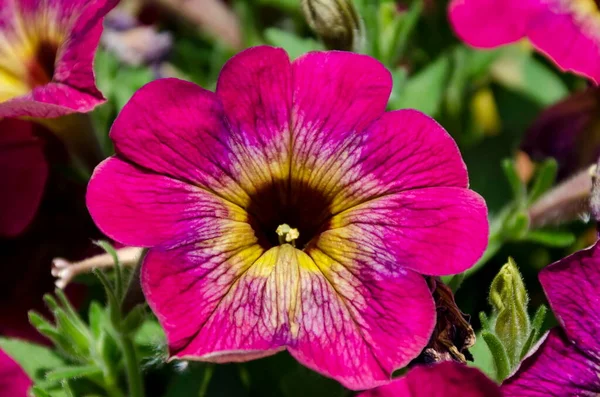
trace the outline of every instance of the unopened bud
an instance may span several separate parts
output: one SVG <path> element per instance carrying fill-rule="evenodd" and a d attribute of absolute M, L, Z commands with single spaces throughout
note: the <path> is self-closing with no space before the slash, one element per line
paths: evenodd
<path fill-rule="evenodd" d="M 493 307 L 493 311 L 495 318 L 494 330 L 496 335 L 504 346 L 509 359 L 513 366 L 519 361 L 521 352 L 530 332 L 530 326 L 529 317 L 527 312 L 528 298 L 527 292 L 520 273 L 513 259 L 509 258 L 508 263 L 504 265 L 494 279 L 490 289 L 489 299 L 490 303 Z"/>
<path fill-rule="evenodd" d="M 351 51 L 358 51 L 362 44 L 363 40 L 363 31 L 360 18 L 351 0 L 302 0 L 302 9 L 308 24 L 322 40 L 329 49 L 333 49 Z"/>

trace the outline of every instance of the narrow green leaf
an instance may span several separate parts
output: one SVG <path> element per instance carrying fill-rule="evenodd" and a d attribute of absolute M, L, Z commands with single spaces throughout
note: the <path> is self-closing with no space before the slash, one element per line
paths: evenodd
<path fill-rule="evenodd" d="M 532 328 L 537 330 L 539 334 L 541 330 L 546 317 L 547 312 L 548 310 L 546 306 L 542 304 L 539 307 L 535 314 L 531 323 L 532 324 Z"/>
<path fill-rule="evenodd" d="M 491 329 L 491 324 L 489 319 L 486 313 L 482 311 L 482 312 L 479 313 L 479 317 L 481 325 L 482 330 L 486 330 L 490 331 Z"/>
<path fill-rule="evenodd" d="M 525 199 L 526 195 L 526 188 L 522 181 L 521 181 L 515 168 L 515 162 L 511 159 L 504 159 L 502 162 L 502 167 L 505 175 L 510 185 L 514 198 L 517 202 L 521 202 Z"/>
<path fill-rule="evenodd" d="M 33 392 L 34 397 L 52 397 L 50 394 L 41 388 L 37 386 L 33 386 L 31 390 L 32 394 Z"/>
<path fill-rule="evenodd" d="M 552 159 L 548 159 L 541 164 L 536 174 L 534 182 L 529 194 L 528 203 L 532 204 L 544 193 L 552 186 L 556 178 L 557 171 L 558 167 L 556 160 Z"/>
<path fill-rule="evenodd" d="M 541 229 L 530 231 L 523 237 L 523 240 L 538 243 L 550 247 L 565 248 L 570 246 L 575 243 L 576 237 L 573 233 L 566 231 L 553 230 Z"/>
<path fill-rule="evenodd" d="M 94 365 L 87 365 L 85 366 L 74 366 L 60 367 L 52 370 L 46 374 L 46 380 L 52 382 L 56 382 L 61 381 L 67 379 L 74 379 L 92 376 L 102 374 L 102 370 Z"/>
<path fill-rule="evenodd" d="M 496 380 L 501 383 L 510 373 L 510 365 L 508 357 L 506 352 L 502 343 L 493 333 L 486 331 L 482 331 L 481 336 L 486 343 L 492 355 L 494 361 L 494 365 L 496 372 Z"/>

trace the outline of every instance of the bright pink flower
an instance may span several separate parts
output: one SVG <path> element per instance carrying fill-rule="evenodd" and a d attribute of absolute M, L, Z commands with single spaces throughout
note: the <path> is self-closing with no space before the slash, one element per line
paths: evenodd
<path fill-rule="evenodd" d="M 549 266 L 540 273 L 539 278 L 554 313 L 562 327 L 551 330 L 539 344 L 537 349 L 523 362 L 517 372 L 503 384 L 502 389 L 506 397 L 527 397 L 568 396 L 591 397 L 600 395 L 600 242 L 597 242 L 593 247 L 580 251 Z"/>
<path fill-rule="evenodd" d="M 115 0 L 0 0 L 0 118 L 25 116 L 41 118 L 52 118 L 75 112 L 88 112 L 105 100 L 94 83 L 93 60 L 102 30 L 102 21 L 105 14 L 116 4 Z"/>
<path fill-rule="evenodd" d="M 404 376 L 395 380 L 389 384 L 362 393 L 357 397 L 501 397 L 500 388 L 491 380 L 479 370 L 451 361 L 446 361 L 430 366 L 417 366 L 412 369 Z"/>
<path fill-rule="evenodd" d="M 32 381 L 18 364 L 2 350 L 0 350 L 0 397 L 27 397 L 27 392 L 32 383 Z"/>
<path fill-rule="evenodd" d="M 29 225 L 37 211 L 41 199 L 48 174 L 48 166 L 44 154 L 44 146 L 42 141 L 33 134 L 34 124 L 30 122 L 13 119 L 0 119 L 0 185 L 4 191 L 0 196 L 0 236 L 15 236 L 19 234 Z"/>
<path fill-rule="evenodd" d="M 548 56 L 563 70 L 568 70 L 587 77 L 598 83 L 600 82 L 600 11 L 596 0 L 452 0 L 449 9 L 449 16 L 454 29 L 460 38 L 472 46 L 483 48 L 491 48 L 510 43 L 527 37 L 538 50 Z"/>
<path fill-rule="evenodd" d="M 481 255 L 487 243 L 488 226 L 484 201 L 469 189 L 466 168 L 452 138 L 432 119 L 412 109 L 384 113 L 392 85 L 391 75 L 378 61 L 366 56 L 341 52 L 314 52 L 291 62 L 284 50 L 259 46 L 238 54 L 223 67 L 215 94 L 180 79 L 157 80 L 140 89 L 122 111 L 110 132 L 117 154 L 97 167 L 88 188 L 87 203 L 93 218 L 106 235 L 126 245 L 150 247 L 142 268 L 142 284 L 147 299 L 166 331 L 172 357 L 213 362 L 242 361 L 267 356 L 285 349 L 305 365 L 355 389 L 371 387 L 387 382 L 392 371 L 415 358 L 427 343 L 435 322 L 434 302 L 423 275 L 455 274 L 469 268 Z M 297 230 L 285 230 L 284 223 Z"/>

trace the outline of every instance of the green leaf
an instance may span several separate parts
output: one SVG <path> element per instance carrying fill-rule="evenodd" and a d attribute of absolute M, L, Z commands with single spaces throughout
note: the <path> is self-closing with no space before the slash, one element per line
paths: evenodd
<path fill-rule="evenodd" d="M 146 317 L 147 313 L 146 306 L 145 304 L 141 304 L 134 307 L 128 314 L 123 321 L 121 329 L 122 333 L 131 333 L 136 331 L 141 325 Z"/>
<path fill-rule="evenodd" d="M 135 343 L 139 345 L 157 345 L 164 344 L 166 339 L 164 331 L 158 322 L 153 318 L 148 318 L 142 324 L 137 331 L 134 338 Z"/>
<path fill-rule="evenodd" d="M 490 352 L 492 356 L 496 375 L 495 378 L 498 382 L 502 382 L 510 373 L 510 365 L 508 357 L 506 352 L 502 343 L 497 336 L 490 332 L 486 331 L 482 331 L 481 336 L 487 345 Z"/>
<path fill-rule="evenodd" d="M 66 365 L 62 358 L 49 348 L 21 340 L 4 338 L 0 337 L 0 349 L 3 350 L 17 362 L 34 382 L 40 382 L 45 380 L 45 374 L 48 370 Z"/>
<path fill-rule="evenodd" d="M 97 340 L 101 332 L 104 327 L 105 328 L 106 315 L 104 308 L 100 303 L 96 301 L 91 301 L 88 312 L 88 316 L 91 332 Z"/>
<path fill-rule="evenodd" d="M 525 52 L 521 47 L 513 46 L 505 49 L 504 55 L 493 66 L 492 70 L 495 80 L 506 87 L 521 93 L 537 103 L 541 106 L 548 106 L 558 101 L 568 95 L 569 91 L 567 87 L 563 82 L 558 74 L 546 64 L 534 57 L 532 52 Z"/>
<path fill-rule="evenodd" d="M 491 378 L 495 378 L 496 374 L 494 363 L 494 359 L 486 343 L 483 339 L 479 333 L 476 338 L 476 344 L 468 349 L 473 356 L 473 362 L 468 362 L 467 365 L 475 367 L 479 369 Z"/>
<path fill-rule="evenodd" d="M 74 379 L 102 374 L 102 370 L 94 365 L 87 365 L 85 366 L 73 366 L 61 367 L 54 369 L 50 371 L 46 374 L 46 380 L 52 382 L 56 382 L 61 381 L 67 379 Z"/>
<path fill-rule="evenodd" d="M 421 111 L 431 116 L 436 115 L 439 111 L 442 100 L 446 87 L 450 72 L 450 60 L 447 55 L 443 55 L 424 69 L 409 78 L 404 87 L 397 100 L 390 103 L 391 107 L 395 109 L 413 108 Z"/>
<path fill-rule="evenodd" d="M 502 167 L 505 175 L 509 183 L 514 197 L 517 202 L 521 202 L 525 199 L 526 193 L 526 188 L 525 186 L 519 177 L 515 167 L 515 162 L 511 159 L 504 159 L 502 162 Z"/>
<path fill-rule="evenodd" d="M 575 243 L 576 237 L 573 233 L 566 231 L 553 230 L 543 229 L 539 229 L 528 232 L 524 237 L 523 240 L 538 243 L 550 247 L 565 248 L 570 246 Z"/>
<path fill-rule="evenodd" d="M 486 313 L 485 312 L 481 312 L 479 313 L 479 317 L 481 324 L 481 328 L 484 330 L 491 330 L 491 323 Z"/>
<path fill-rule="evenodd" d="M 545 161 L 540 165 L 538 170 L 532 187 L 530 191 L 529 196 L 528 203 L 532 204 L 544 193 L 551 188 L 556 178 L 557 171 L 558 167 L 557 161 L 551 158 Z"/>
<path fill-rule="evenodd" d="M 289 55 L 291 59 L 295 59 L 304 54 L 311 51 L 322 50 L 323 46 L 317 41 L 311 38 L 301 38 L 294 34 L 277 28 L 267 28 L 264 33 L 266 41 L 271 45 L 284 48 Z"/>

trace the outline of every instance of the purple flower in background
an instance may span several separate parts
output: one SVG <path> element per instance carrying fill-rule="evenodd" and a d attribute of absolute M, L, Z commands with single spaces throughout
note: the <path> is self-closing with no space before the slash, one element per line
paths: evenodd
<path fill-rule="evenodd" d="M 561 327 L 551 330 L 530 356 L 526 358 L 514 375 L 504 382 L 502 389 L 505 396 L 525 397 L 534 396 L 568 396 L 591 397 L 600 395 L 600 241 L 593 246 L 571 255 L 547 267 L 540 273 L 539 277 L 550 304 Z"/>
<path fill-rule="evenodd" d="M 48 174 L 48 166 L 44 153 L 44 143 L 38 136 L 34 135 L 34 129 L 39 127 L 30 122 L 14 119 L 2 119 L 0 123 L 0 184 L 4 190 L 0 197 L 0 237 L 13 237 L 23 232 L 35 216 L 43 194 Z"/>
<path fill-rule="evenodd" d="M 27 397 L 28 390 L 32 384 L 31 380 L 19 365 L 10 357 L 4 351 L 0 350 L 0 397 Z"/>
<path fill-rule="evenodd" d="M 596 83 L 600 82 L 600 11 L 596 1 L 590 0 L 453 0 L 449 7 L 449 17 L 455 31 L 460 38 L 470 45 L 481 48 L 491 48 L 528 38 L 536 48 L 556 63 L 558 67 L 588 77 Z"/>
<path fill-rule="evenodd" d="M 555 158 L 559 164 L 558 176 L 559 180 L 565 179 L 578 171 L 595 163 L 600 153 L 600 89 L 593 86 L 584 91 L 576 93 L 543 111 L 528 130 L 522 143 L 521 147 L 533 160 L 538 161 L 551 157 Z"/>
<path fill-rule="evenodd" d="M 87 112 L 105 101 L 95 85 L 93 67 L 93 59 L 101 35 L 103 17 L 117 2 L 112 0 L 0 0 L 0 118 L 25 116 L 39 118 L 52 118 L 75 112 Z"/>
<path fill-rule="evenodd" d="M 455 142 L 434 120 L 414 110 L 385 111 L 392 84 L 391 75 L 379 62 L 367 56 L 341 52 L 313 52 L 291 62 L 283 49 L 256 47 L 238 54 L 223 67 L 215 94 L 178 79 L 157 80 L 140 89 L 120 113 L 110 133 L 117 154 L 97 167 L 88 188 L 87 203 L 93 218 L 104 233 L 122 244 L 150 248 L 142 264 L 141 281 L 147 299 L 166 332 L 172 358 L 217 362 L 243 361 L 271 355 L 285 349 L 303 364 L 356 390 L 387 383 L 391 373 L 417 356 L 426 345 L 434 327 L 436 313 L 431 293 L 422 274 L 435 275 L 458 273 L 472 266 L 486 248 L 488 231 L 487 212 L 482 198 L 468 189 L 467 172 Z"/>
<path fill-rule="evenodd" d="M 357 397 L 502 397 L 499 387 L 483 373 L 477 369 L 454 362 L 447 361 L 430 366 L 417 366 L 413 368 L 404 376 L 393 381 L 389 384 L 362 393 Z"/>

